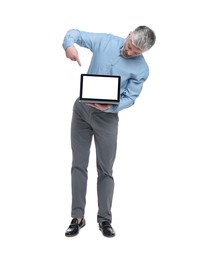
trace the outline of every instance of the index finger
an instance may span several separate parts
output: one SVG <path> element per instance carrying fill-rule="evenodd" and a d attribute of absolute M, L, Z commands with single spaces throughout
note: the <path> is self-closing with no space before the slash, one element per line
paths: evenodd
<path fill-rule="evenodd" d="M 76 60 L 79 65 L 80 67 L 81 65 L 81 63 L 79 57 L 77 57 Z"/>

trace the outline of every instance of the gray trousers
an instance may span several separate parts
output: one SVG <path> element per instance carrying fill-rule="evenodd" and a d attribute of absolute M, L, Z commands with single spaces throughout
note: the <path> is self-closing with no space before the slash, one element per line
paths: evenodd
<path fill-rule="evenodd" d="M 72 165 L 71 172 L 72 207 L 71 212 L 72 218 L 83 218 L 85 213 L 86 197 L 88 173 L 88 167 L 91 143 L 92 143 L 92 137 L 94 136 L 96 151 L 96 162 L 98 175 L 97 180 L 98 211 L 97 219 L 98 223 L 104 220 L 112 221 L 112 215 L 111 210 L 114 188 L 114 180 L 112 175 L 113 171 L 113 166 L 116 154 L 118 126 L 118 113 L 108 113 L 100 111 L 76 100 L 74 104 L 71 126 Z"/>

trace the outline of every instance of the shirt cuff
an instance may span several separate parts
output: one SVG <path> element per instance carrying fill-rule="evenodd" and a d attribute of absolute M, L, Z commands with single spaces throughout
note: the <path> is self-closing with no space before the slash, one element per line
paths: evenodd
<path fill-rule="evenodd" d="M 73 39 L 68 39 L 69 40 L 65 40 L 63 43 L 63 45 L 62 45 L 65 50 L 67 49 L 67 47 L 74 45 L 74 43 Z"/>

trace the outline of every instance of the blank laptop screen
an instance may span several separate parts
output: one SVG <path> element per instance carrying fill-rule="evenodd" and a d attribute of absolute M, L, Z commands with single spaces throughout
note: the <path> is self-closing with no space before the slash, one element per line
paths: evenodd
<path fill-rule="evenodd" d="M 83 102 L 99 103 L 118 104 L 120 100 L 120 76 L 112 75 L 107 75 L 87 74 L 81 74 L 80 87 L 80 101 Z"/>

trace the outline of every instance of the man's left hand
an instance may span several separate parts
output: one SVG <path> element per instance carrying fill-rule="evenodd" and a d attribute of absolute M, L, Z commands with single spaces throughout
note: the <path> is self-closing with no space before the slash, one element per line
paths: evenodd
<path fill-rule="evenodd" d="M 90 103 L 86 103 L 86 105 L 90 106 L 97 109 L 101 111 L 104 111 L 108 109 L 113 105 L 109 104 L 104 104 Z"/>

